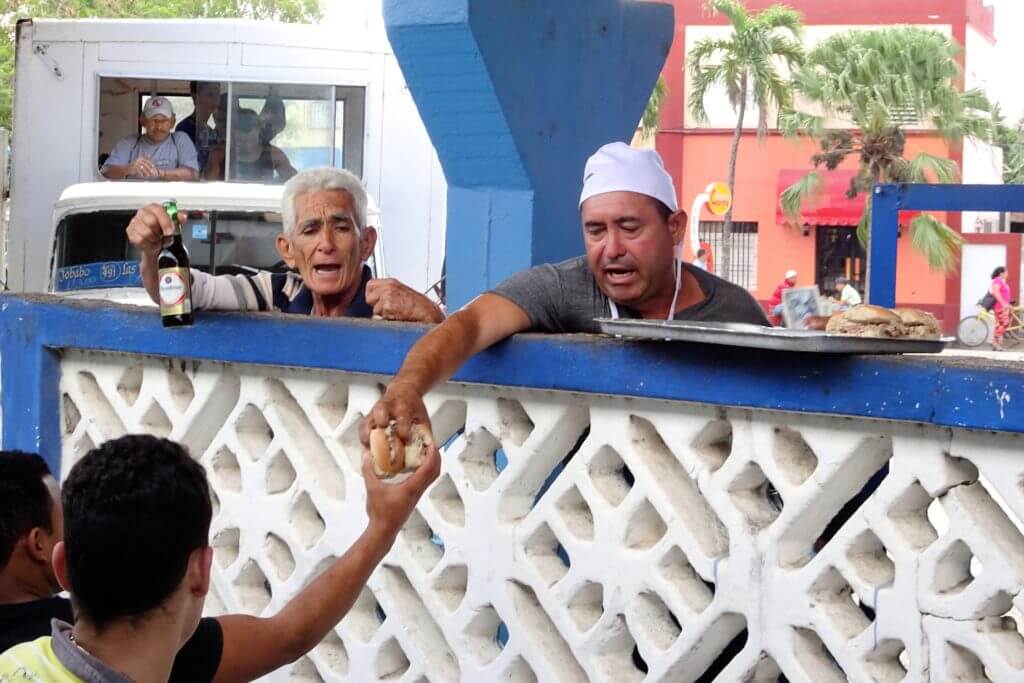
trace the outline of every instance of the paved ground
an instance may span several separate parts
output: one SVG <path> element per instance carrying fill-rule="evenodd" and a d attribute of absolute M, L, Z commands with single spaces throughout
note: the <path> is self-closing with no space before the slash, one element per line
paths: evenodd
<path fill-rule="evenodd" d="M 1008 362 L 1024 362 L 1024 345 L 1018 345 L 1015 349 L 999 352 L 994 351 L 987 346 L 977 349 L 963 349 L 955 348 L 947 349 L 941 354 L 944 356 L 960 356 L 974 358 L 983 358 L 996 359 Z"/>

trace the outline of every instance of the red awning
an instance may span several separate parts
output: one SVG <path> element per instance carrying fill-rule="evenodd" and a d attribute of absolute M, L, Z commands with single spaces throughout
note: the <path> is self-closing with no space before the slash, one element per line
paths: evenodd
<path fill-rule="evenodd" d="M 804 201 L 801 224 L 836 226 L 855 226 L 859 224 L 865 205 L 865 194 L 860 192 L 854 199 L 847 198 L 846 193 L 856 172 L 851 170 L 838 170 L 834 171 L 820 170 L 825 180 L 820 196 L 815 200 Z M 780 169 L 778 178 L 776 210 L 778 223 L 783 224 L 791 222 L 783 212 L 779 199 L 786 189 L 809 173 L 811 169 Z"/>

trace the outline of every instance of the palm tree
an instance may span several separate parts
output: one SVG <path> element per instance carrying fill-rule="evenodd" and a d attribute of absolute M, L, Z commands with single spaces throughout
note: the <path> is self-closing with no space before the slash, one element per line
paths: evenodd
<path fill-rule="evenodd" d="M 905 156 L 906 127 L 933 129 L 944 139 L 956 143 L 967 137 L 989 140 L 993 129 L 990 103 L 980 90 L 959 91 L 961 73 L 956 58 L 961 48 L 937 31 L 916 27 L 896 27 L 865 31 L 851 31 L 831 36 L 811 50 L 802 68 L 793 77 L 795 93 L 812 111 L 787 110 L 780 114 L 780 129 L 788 136 L 807 135 L 819 140 L 820 151 L 812 156 L 813 167 L 833 170 L 852 155 L 860 166 L 847 191 L 847 196 L 868 195 L 857 233 L 870 254 L 870 189 L 877 182 L 956 183 L 960 171 L 953 160 L 920 152 L 910 160 Z M 912 245 L 925 256 L 931 268 L 947 272 L 956 268 L 962 236 L 929 214 L 921 214 L 911 222 Z M 813 171 L 783 192 L 779 202 L 793 222 L 799 222 L 802 204 L 820 192 L 824 182 L 819 171 Z M 837 128 L 835 121 L 852 124 L 853 128 Z"/>
<path fill-rule="evenodd" d="M 668 94 L 666 81 L 663 76 L 659 76 L 642 116 L 640 128 L 641 128 L 641 135 L 644 140 L 650 140 L 658 132 L 660 125 L 660 111 Z"/>
<path fill-rule="evenodd" d="M 705 0 L 708 7 L 728 18 L 733 30 L 729 38 L 706 38 L 697 42 L 687 55 L 691 85 L 689 107 L 693 116 L 702 123 L 708 120 L 705 104 L 706 95 L 714 89 L 724 87 L 737 118 L 730 152 L 727 183 L 734 197 L 736 164 L 747 106 L 752 106 L 758 109 L 758 141 L 767 134 L 769 113 L 774 108 L 790 108 L 792 101 L 792 87 L 781 69 L 791 71 L 802 63 L 804 55 L 802 44 L 802 14 L 784 5 L 775 5 L 756 13 L 749 12 L 740 0 Z M 721 256 L 719 260 L 723 277 L 730 277 L 732 213 L 732 208 L 725 215 Z"/>
<path fill-rule="evenodd" d="M 1007 124 L 998 104 L 992 104 L 992 113 L 995 129 L 994 137 L 996 144 L 1003 149 L 1003 183 L 1008 184 L 1024 184 L 1024 118 L 1014 127 Z"/>

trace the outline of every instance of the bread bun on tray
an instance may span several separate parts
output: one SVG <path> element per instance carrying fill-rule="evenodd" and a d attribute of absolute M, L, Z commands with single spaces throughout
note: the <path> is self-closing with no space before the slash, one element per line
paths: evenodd
<path fill-rule="evenodd" d="M 434 447 L 434 441 L 431 433 L 423 424 L 414 423 L 411 429 L 411 443 L 405 445 L 394 432 L 395 423 L 391 422 L 385 429 L 377 428 L 371 431 L 369 441 L 374 470 L 380 478 L 390 478 L 402 473 L 414 471 L 422 464 L 430 448 Z"/>
<path fill-rule="evenodd" d="M 938 323 L 935 317 L 930 313 L 916 309 L 902 308 L 894 311 L 900 318 L 906 330 L 906 336 L 909 338 L 928 339 L 939 339 L 941 335 Z"/>
<path fill-rule="evenodd" d="M 891 310 L 882 307 L 866 304 L 860 304 L 831 317 L 826 327 L 827 332 L 853 336 L 875 338 L 900 338 L 907 335 L 906 327 L 901 317 Z"/>

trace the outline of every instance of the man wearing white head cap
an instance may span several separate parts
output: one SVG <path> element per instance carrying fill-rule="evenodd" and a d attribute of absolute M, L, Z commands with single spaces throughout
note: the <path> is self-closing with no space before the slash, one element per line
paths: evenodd
<path fill-rule="evenodd" d="M 108 179 L 116 180 L 128 178 L 148 180 L 196 180 L 199 168 L 197 149 L 185 132 L 172 132 L 175 125 L 175 115 L 170 100 L 161 96 L 152 96 L 145 103 L 140 121 L 144 133 L 125 137 L 116 144 L 101 169 L 101 173 Z"/>
<path fill-rule="evenodd" d="M 557 264 L 537 266 L 519 273 L 480 296 L 426 335 L 411 349 L 400 370 L 361 427 L 361 436 L 366 444 L 370 430 L 396 421 L 398 437 L 407 442 L 411 423 L 430 424 L 421 398 L 433 385 L 450 377 L 471 356 L 516 332 L 599 332 L 595 317 L 695 320 L 769 324 L 762 309 L 746 290 L 675 258 L 676 246 L 683 241 L 687 215 L 678 209 L 673 182 L 655 151 L 634 149 L 623 143 L 613 143 L 600 148 L 586 163 L 580 209 L 586 255 Z"/>

